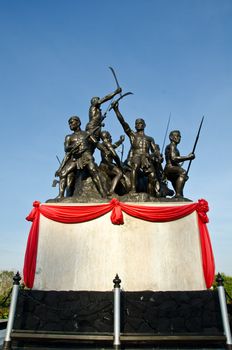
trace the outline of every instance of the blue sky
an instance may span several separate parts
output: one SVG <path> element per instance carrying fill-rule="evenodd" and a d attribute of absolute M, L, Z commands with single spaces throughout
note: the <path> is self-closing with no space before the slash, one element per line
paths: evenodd
<path fill-rule="evenodd" d="M 0 175 L 2 200 L 0 226 L 1 241 L 0 252 L 0 269 L 12 268 L 22 270 L 24 252 L 30 225 L 24 219 L 30 211 L 34 200 L 44 201 L 57 195 L 57 190 L 51 187 L 55 171 L 58 166 L 56 155 L 62 158 L 64 136 L 69 133 L 67 121 L 71 115 L 80 115 L 84 127 L 88 118 L 89 100 L 94 96 L 103 96 L 115 89 L 115 83 L 108 66 L 114 67 L 123 91 L 132 91 L 135 95 L 126 97 L 120 104 L 121 112 L 133 127 L 135 118 L 142 117 L 147 121 L 146 133 L 154 137 L 156 142 L 162 146 L 168 117 L 171 111 L 170 129 L 181 129 L 182 141 L 179 147 L 182 154 L 191 152 L 201 118 L 205 115 L 202 131 L 190 172 L 190 178 L 185 188 L 185 196 L 194 200 L 205 198 L 209 203 L 209 227 L 216 263 L 216 270 L 232 275 L 231 188 L 232 167 L 231 163 L 232 93 L 232 2 L 227 0 L 120 0 L 116 2 L 108 0 L 39 0 L 0 0 L 0 65 L 1 169 Z M 111 132 L 115 141 L 123 132 L 112 111 L 105 120 L 106 128 Z"/>

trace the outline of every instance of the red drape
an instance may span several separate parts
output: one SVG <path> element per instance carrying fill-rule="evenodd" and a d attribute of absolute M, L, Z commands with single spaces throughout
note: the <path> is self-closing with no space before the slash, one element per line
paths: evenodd
<path fill-rule="evenodd" d="M 119 201 L 113 198 L 110 203 L 104 204 L 83 206 L 79 205 L 75 206 L 68 206 L 44 205 L 37 201 L 33 203 L 33 209 L 26 219 L 32 222 L 27 244 L 24 263 L 24 282 L 29 288 L 33 287 L 35 273 L 39 230 L 39 219 L 41 214 L 51 220 L 66 224 L 79 223 L 95 219 L 111 211 L 111 219 L 112 223 L 118 225 L 123 224 L 123 215 L 122 211 L 131 216 L 144 220 L 154 222 L 166 222 L 180 219 L 196 211 L 198 215 L 198 219 L 202 256 L 203 268 L 205 280 L 207 288 L 210 288 L 213 282 L 215 270 L 214 259 L 209 235 L 206 223 L 208 222 L 207 211 L 209 210 L 207 201 L 202 199 L 195 203 L 188 204 L 177 206 L 147 206 L 127 204 Z"/>

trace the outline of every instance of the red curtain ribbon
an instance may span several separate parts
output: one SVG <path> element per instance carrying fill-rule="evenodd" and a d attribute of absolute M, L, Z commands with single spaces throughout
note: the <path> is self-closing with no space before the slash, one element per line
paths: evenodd
<path fill-rule="evenodd" d="M 206 224 L 208 222 L 207 211 L 209 210 L 207 201 L 200 199 L 198 203 L 194 203 L 177 206 L 158 206 L 160 207 L 127 204 L 119 201 L 114 198 L 109 203 L 105 204 L 83 206 L 72 206 L 42 205 L 37 200 L 33 204 L 33 209 L 26 219 L 33 222 L 29 235 L 25 256 L 24 265 L 24 282 L 29 288 L 33 287 L 36 263 L 39 229 L 39 220 L 40 214 L 51 220 L 66 224 L 79 223 L 95 219 L 111 211 L 111 222 L 117 225 L 124 224 L 122 210 L 129 215 L 144 220 L 154 222 L 166 222 L 180 219 L 196 211 L 198 215 L 198 220 L 200 236 L 204 276 L 207 288 L 211 287 L 214 277 L 215 266 L 214 265 L 214 259 L 208 231 Z"/>
<path fill-rule="evenodd" d="M 27 244 L 24 261 L 24 266 L 23 270 L 24 282 L 27 287 L 32 288 L 33 286 L 35 274 L 36 267 L 37 251 L 38 246 L 39 226 L 40 212 L 39 207 L 40 209 L 40 202 L 36 200 L 33 204 L 33 208 L 31 212 L 26 218 L 27 221 L 31 221 L 32 225 L 29 234 Z"/>
<path fill-rule="evenodd" d="M 207 212 L 209 211 L 208 202 L 203 199 L 199 199 L 201 200 L 198 200 L 197 208 L 196 208 L 198 215 L 198 223 L 200 235 L 201 249 L 202 256 L 202 260 L 204 276 L 207 288 L 210 288 L 212 285 L 214 280 L 215 270 L 215 266 L 214 257 L 208 230 L 206 223 L 210 222 L 207 216 Z"/>

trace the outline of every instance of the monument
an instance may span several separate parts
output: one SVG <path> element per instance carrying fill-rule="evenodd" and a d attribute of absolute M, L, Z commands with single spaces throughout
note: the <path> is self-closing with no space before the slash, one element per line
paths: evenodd
<path fill-rule="evenodd" d="M 177 147 L 181 139 L 180 130 L 174 130 L 169 133 L 170 142 L 167 146 L 163 155 L 153 136 L 145 135 L 146 122 L 142 117 L 136 118 L 134 128 L 126 121 L 119 108 L 119 102 L 131 93 L 123 94 L 114 71 L 111 67 L 118 89 L 102 98 L 92 97 L 89 112 L 89 122 L 81 128 L 83 122 L 79 116 L 71 116 L 67 121 L 72 132 L 65 136 L 64 147 L 64 157 L 59 168 L 55 173 L 59 186 L 58 195 L 45 203 L 33 202 L 33 209 L 26 219 L 32 222 L 25 255 L 24 272 L 24 283 L 35 297 L 46 298 L 49 294 L 58 309 L 58 300 L 69 309 L 56 325 L 51 321 L 48 326 L 46 321 L 35 320 L 35 309 L 30 317 L 37 331 L 104 332 L 112 332 L 112 286 L 112 281 L 116 275 L 120 277 L 127 309 L 121 311 L 124 315 L 124 323 L 121 327 L 121 332 L 145 333 L 170 332 L 172 322 L 174 331 L 187 332 L 186 320 L 179 321 L 176 308 L 167 326 L 160 326 L 151 321 L 150 309 L 154 308 L 156 298 L 160 299 L 159 307 L 175 299 L 177 295 L 188 303 L 193 298 L 203 298 L 206 306 L 205 294 L 212 284 L 214 277 L 214 259 L 207 226 L 208 203 L 203 199 L 194 202 L 184 196 L 184 187 L 187 180 L 189 168 L 185 170 L 181 162 L 192 161 L 195 157 L 195 148 L 200 132 L 203 120 L 200 125 L 193 151 L 188 156 L 181 156 Z M 126 136 L 118 135 L 119 139 L 114 143 L 103 122 L 107 125 L 107 120 L 101 110 L 101 105 L 110 100 L 108 109 L 113 110 Z M 117 147 L 123 144 L 125 137 L 129 137 L 130 147 L 126 160 L 117 155 Z M 215 327 L 212 323 L 196 328 L 189 320 L 189 331 Z M 144 300 L 143 305 L 138 306 L 143 314 L 144 323 L 140 323 L 136 303 Z M 96 150 L 100 150 L 101 160 L 98 165 L 94 157 Z M 19 329 L 22 326 L 18 317 L 15 322 Z M 24 304 L 23 297 L 20 302 L 23 310 Z M 93 321 L 92 310 L 96 316 Z M 169 189 L 169 182 L 173 188 Z"/>

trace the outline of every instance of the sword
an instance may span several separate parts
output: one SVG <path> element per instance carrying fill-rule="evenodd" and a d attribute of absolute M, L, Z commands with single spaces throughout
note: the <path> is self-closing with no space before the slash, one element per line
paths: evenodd
<path fill-rule="evenodd" d="M 122 95 L 116 100 L 113 102 L 114 103 L 116 103 L 126 96 L 134 94 L 132 92 L 128 92 Z M 109 112 L 113 107 L 112 108 L 112 102 L 109 109 Z"/>
<path fill-rule="evenodd" d="M 111 67 L 108 68 L 111 70 L 111 71 L 114 77 L 117 87 L 118 88 L 120 88 L 120 86 L 115 72 L 113 68 Z M 122 93 L 120 93 L 120 96 L 122 96 Z"/>
<path fill-rule="evenodd" d="M 111 71 L 114 77 L 117 87 L 118 88 L 120 88 L 118 80 L 115 72 L 113 68 L 111 67 L 108 68 L 111 70 Z M 112 98 L 106 110 L 103 115 L 103 119 L 102 117 L 103 121 L 105 119 L 107 114 L 110 109 L 111 104 L 113 100 L 113 98 Z M 120 93 L 120 96 L 122 96 L 122 93 Z"/>
<path fill-rule="evenodd" d="M 204 116 L 203 116 L 199 127 L 195 142 L 193 148 L 192 153 L 194 153 L 196 148 L 196 147 L 199 137 L 202 125 L 204 120 Z M 186 174 L 186 178 L 187 177 L 192 161 L 193 160 L 190 160 L 188 166 Z"/>

